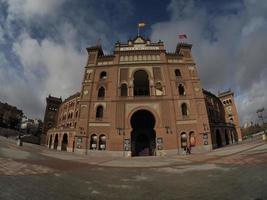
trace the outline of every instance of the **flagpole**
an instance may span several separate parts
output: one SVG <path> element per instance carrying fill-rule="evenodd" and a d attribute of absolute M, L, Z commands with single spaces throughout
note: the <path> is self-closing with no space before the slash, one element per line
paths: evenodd
<path fill-rule="evenodd" d="M 138 24 L 138 38 L 140 34 L 140 28 Z"/>

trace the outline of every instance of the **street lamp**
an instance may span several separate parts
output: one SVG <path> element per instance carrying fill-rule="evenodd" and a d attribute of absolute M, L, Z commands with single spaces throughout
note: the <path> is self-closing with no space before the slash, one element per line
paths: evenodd
<path fill-rule="evenodd" d="M 169 126 L 165 126 L 166 132 L 168 135 L 169 133 L 172 134 L 172 131 L 170 127 Z"/>
<path fill-rule="evenodd" d="M 262 120 L 262 124 L 264 125 L 264 118 L 263 117 L 264 107 L 262 108 L 257 110 L 256 113 L 258 114 L 258 118 Z"/>
<path fill-rule="evenodd" d="M 122 135 L 123 137 L 122 142 L 123 152 L 123 156 L 125 156 L 125 152 L 124 139 L 125 133 L 124 128 L 117 127 L 119 128 L 116 128 L 118 132 L 118 135 Z"/>
<path fill-rule="evenodd" d="M 263 114 L 264 110 L 264 106 L 263 108 L 257 110 L 256 112 L 258 116 L 258 118 L 262 120 L 263 132 L 263 140 L 266 140 L 265 130 L 264 123 L 265 125 L 264 120 Z"/>

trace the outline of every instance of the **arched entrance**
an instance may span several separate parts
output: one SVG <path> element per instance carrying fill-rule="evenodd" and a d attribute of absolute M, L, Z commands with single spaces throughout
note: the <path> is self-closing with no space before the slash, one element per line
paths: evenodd
<path fill-rule="evenodd" d="M 50 135 L 49 143 L 49 147 L 51 150 L 52 144 L 52 135 Z"/>
<path fill-rule="evenodd" d="M 63 136 L 61 147 L 62 152 L 63 151 L 67 151 L 68 141 L 68 135 L 65 133 Z"/>
<path fill-rule="evenodd" d="M 148 96 L 150 95 L 149 78 L 149 77 L 146 71 L 142 70 L 139 70 L 134 73 L 134 96 Z"/>
<path fill-rule="evenodd" d="M 90 149 L 96 150 L 97 148 L 97 135 L 96 134 L 92 134 L 90 138 Z"/>
<path fill-rule="evenodd" d="M 154 130 L 155 123 L 155 119 L 152 113 L 146 110 L 138 110 L 132 115 L 131 120 L 132 131 L 131 134 L 131 146 L 132 156 L 145 156 L 154 155 L 155 149 L 155 142 L 156 134 Z"/>
<path fill-rule="evenodd" d="M 226 145 L 229 145 L 229 139 L 227 130 L 225 128 L 225 139 Z"/>
<path fill-rule="evenodd" d="M 221 147 L 222 145 L 222 141 L 220 133 L 220 132 L 217 128 L 216 133 L 216 139 L 217 147 Z"/>
<path fill-rule="evenodd" d="M 101 150 L 105 150 L 106 148 L 106 136 L 102 134 L 102 135 L 99 136 L 99 148 L 97 149 Z"/>
<path fill-rule="evenodd" d="M 57 151 L 58 141 L 58 134 L 55 135 L 54 144 L 54 149 L 56 149 Z"/>

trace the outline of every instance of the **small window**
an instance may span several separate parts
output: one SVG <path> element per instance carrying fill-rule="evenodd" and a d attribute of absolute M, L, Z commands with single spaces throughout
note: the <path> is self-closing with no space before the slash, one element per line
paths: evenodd
<path fill-rule="evenodd" d="M 123 83 L 122 85 L 121 83 L 121 96 L 125 97 L 128 96 L 128 91 L 127 84 Z"/>
<path fill-rule="evenodd" d="M 175 76 L 177 77 L 181 77 L 181 73 L 179 69 L 176 69 L 175 72 Z"/>
<path fill-rule="evenodd" d="M 187 104 L 186 103 L 182 103 L 181 107 L 182 113 L 183 116 L 187 116 L 188 115 L 188 111 Z"/>
<path fill-rule="evenodd" d="M 158 84 L 157 82 L 155 86 L 156 92 L 156 96 L 162 96 L 163 94 L 163 88 L 160 82 L 158 82 Z"/>
<path fill-rule="evenodd" d="M 107 72 L 103 71 L 100 73 L 100 79 L 103 80 L 107 78 Z"/>
<path fill-rule="evenodd" d="M 185 90 L 183 85 L 181 84 L 180 83 L 178 87 L 179 95 L 184 96 L 185 94 Z"/>
<path fill-rule="evenodd" d="M 98 98 L 104 98 L 105 96 L 105 88 L 101 86 L 98 91 Z"/>
<path fill-rule="evenodd" d="M 101 105 L 97 107 L 96 112 L 96 118 L 98 119 L 102 119 L 103 117 L 103 106 Z"/>

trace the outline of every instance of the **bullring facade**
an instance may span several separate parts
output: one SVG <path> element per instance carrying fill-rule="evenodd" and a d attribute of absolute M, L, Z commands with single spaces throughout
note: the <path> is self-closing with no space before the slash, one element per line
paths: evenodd
<path fill-rule="evenodd" d="M 50 95 L 47 99 L 47 105 L 44 124 L 50 123 L 50 129 L 44 133 L 45 144 L 50 148 L 75 152 L 84 153 L 91 151 L 104 151 L 109 153 L 130 156 L 173 154 L 182 153 L 185 146 L 190 145 L 193 151 L 205 151 L 238 141 L 241 137 L 236 109 L 232 92 L 225 93 L 222 97 L 218 97 L 202 89 L 196 66 L 191 54 L 192 44 L 179 43 L 174 53 L 167 53 L 161 40 L 155 43 L 138 35 L 138 37 L 124 44 L 117 41 L 113 55 L 104 55 L 101 45 L 87 48 L 88 54 L 88 60 L 85 68 L 81 91 L 63 101 Z M 227 120 L 226 107 L 222 102 L 231 99 L 232 121 Z M 53 99 L 57 102 L 53 104 Z"/>

